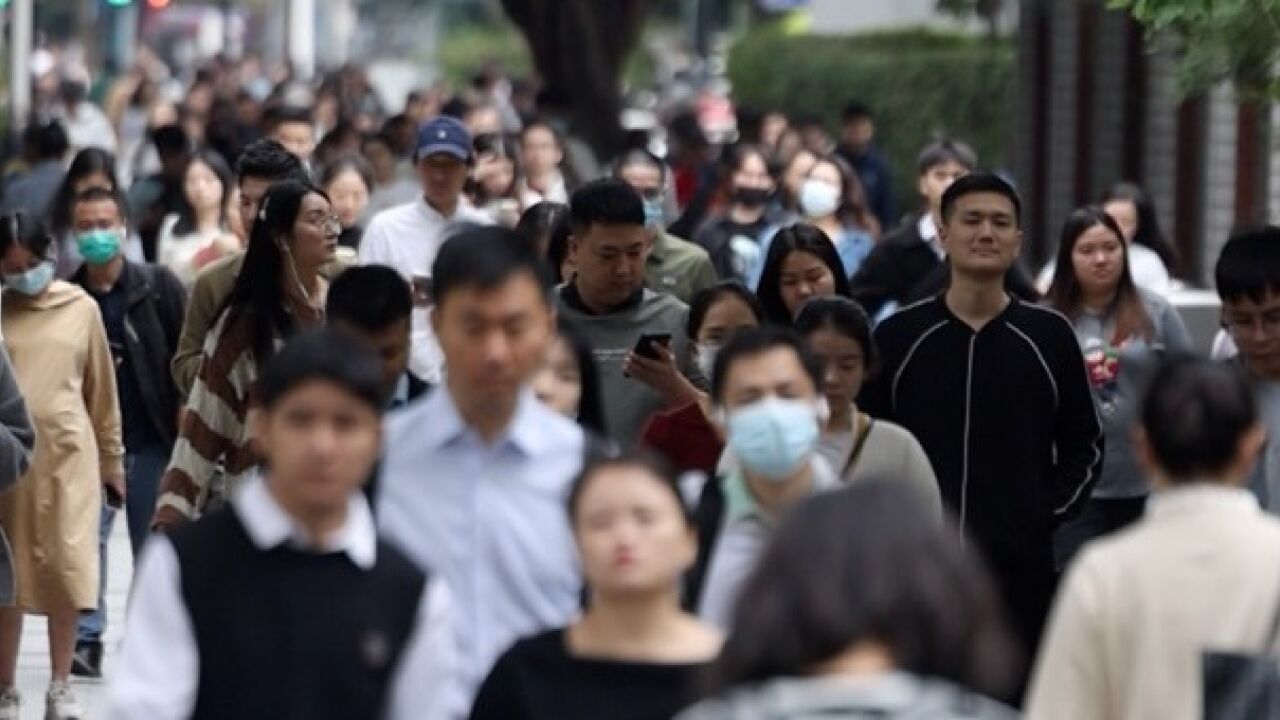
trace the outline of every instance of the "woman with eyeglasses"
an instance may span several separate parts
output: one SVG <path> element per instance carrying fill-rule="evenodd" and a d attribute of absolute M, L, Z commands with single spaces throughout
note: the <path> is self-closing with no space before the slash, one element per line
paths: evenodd
<path fill-rule="evenodd" d="M 273 186 L 264 198 L 250 238 L 244 264 L 225 307 L 205 343 L 201 367 L 189 397 L 174 452 L 161 484 L 161 495 L 152 526 L 164 530 L 199 515 L 207 507 L 218 504 L 262 460 L 251 433 L 259 372 L 280 344 L 300 330 L 320 324 L 328 286 L 320 269 L 333 260 L 342 228 L 326 194 L 312 183 L 288 179 Z M 214 479 L 221 474 L 228 487 L 214 487 Z"/>
<path fill-rule="evenodd" d="M 124 450 L 113 358 L 97 303 L 78 286 L 55 279 L 54 240 L 40 224 L 20 216 L 0 217 L 0 280 L 3 284 L 3 339 L 37 433 L 31 467 L 18 484 L 0 496 L 0 526 L 10 543 L 17 590 L 16 599 L 0 609 L 0 717 L 18 718 L 20 702 L 14 679 L 25 613 L 47 616 L 52 679 L 46 697 L 46 718 L 81 717 L 81 708 L 68 682 L 81 612 L 99 607 L 98 533 L 104 493 L 110 505 L 121 507 L 125 493 Z"/>
<path fill-rule="evenodd" d="M 1074 327 L 1084 355 L 1086 368 L 1104 429 L 1106 450 L 1100 477 L 1081 515 L 1061 528 L 1055 543 L 1060 565 L 1064 565 L 1085 542 L 1124 527 L 1142 515 L 1151 486 L 1138 466 L 1128 438 L 1144 376 L 1161 354 L 1191 352 L 1191 341 L 1181 317 L 1163 297 L 1137 286 L 1130 272 L 1129 247 L 1117 222 L 1099 206 L 1088 206 L 1074 211 L 1064 223 L 1056 263 L 1057 270 L 1047 296 L 1047 304 L 1067 316 Z"/>

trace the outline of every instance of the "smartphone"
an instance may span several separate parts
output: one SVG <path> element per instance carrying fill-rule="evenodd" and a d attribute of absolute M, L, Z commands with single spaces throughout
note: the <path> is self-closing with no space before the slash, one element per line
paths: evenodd
<path fill-rule="evenodd" d="M 433 294 L 433 285 L 431 276 L 416 275 L 412 278 L 411 282 L 414 305 L 418 307 L 428 307 L 432 305 L 434 301 Z"/>
<path fill-rule="evenodd" d="M 635 344 L 633 351 L 636 355 L 655 360 L 659 358 L 654 345 L 669 345 L 672 337 L 670 333 L 664 333 L 662 334 L 642 334 Z"/>

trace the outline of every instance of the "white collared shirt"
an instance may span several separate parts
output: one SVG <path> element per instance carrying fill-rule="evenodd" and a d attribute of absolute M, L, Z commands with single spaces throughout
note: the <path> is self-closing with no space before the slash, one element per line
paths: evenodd
<path fill-rule="evenodd" d="M 414 201 L 382 211 L 373 217 L 360 242 L 359 258 L 362 265 L 379 264 L 391 267 L 400 272 L 408 282 L 416 276 L 428 278 L 440 247 L 455 228 L 464 224 L 492 225 L 492 218 L 461 201 L 452 216 L 444 217 L 420 196 Z M 430 322 L 430 308 L 415 308 L 412 315 L 412 340 L 410 368 L 417 376 L 428 382 L 440 383 L 443 372 L 443 355 L 434 336 Z"/>
<path fill-rule="evenodd" d="M 942 247 L 939 237 L 939 232 L 935 221 L 931 212 L 922 212 L 918 221 L 917 226 L 918 232 L 923 241 L 932 249 L 939 259 L 945 258 L 945 252 Z"/>
<path fill-rule="evenodd" d="M 527 390 L 520 397 L 514 417 L 500 440 L 487 444 L 460 416 L 449 388 L 443 384 L 422 401 L 389 415 L 376 511 L 385 537 L 428 571 L 446 582 L 456 598 L 459 667 L 456 717 L 465 716 L 478 687 L 502 652 L 520 637 L 567 624 L 580 611 L 581 575 L 566 506 L 567 494 L 584 458 L 584 432 L 577 424 L 540 404 Z"/>
<path fill-rule="evenodd" d="M 135 576 L 122 651 L 108 693 L 107 720 L 176 720 L 189 718 L 195 708 L 199 682 L 199 655 L 194 628 L 182 597 L 180 564 L 172 543 L 161 534 L 148 541 Z M 452 628 L 454 610 L 445 582 L 431 577 L 423 591 L 414 630 L 407 643 L 388 689 L 388 720 L 443 720 L 454 701 L 450 694 L 457 661 Z M 265 551 L 283 545 L 302 551 L 321 553 L 345 553 L 358 568 L 368 571 L 376 564 L 377 540 L 372 514 L 363 494 L 352 495 L 343 527 L 319 544 L 279 506 L 261 477 L 252 477 L 241 487 L 231 505 L 255 548 Z"/>

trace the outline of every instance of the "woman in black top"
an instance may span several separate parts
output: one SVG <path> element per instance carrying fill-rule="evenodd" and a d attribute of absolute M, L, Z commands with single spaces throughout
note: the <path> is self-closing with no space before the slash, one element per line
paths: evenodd
<path fill-rule="evenodd" d="M 569 511 L 590 592 L 590 602 L 582 617 L 570 626 L 520 640 L 499 659 L 481 688 L 471 714 L 472 720 L 666 720 L 698 699 L 699 675 L 719 652 L 720 635 L 680 609 L 679 591 L 682 574 L 695 562 L 696 532 L 672 476 L 651 460 L 633 456 L 597 461 L 587 467 L 570 493 Z"/>

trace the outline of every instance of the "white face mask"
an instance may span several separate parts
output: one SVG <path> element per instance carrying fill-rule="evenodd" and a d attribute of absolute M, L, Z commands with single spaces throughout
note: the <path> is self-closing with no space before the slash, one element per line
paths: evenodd
<path fill-rule="evenodd" d="M 711 342 L 701 342 L 695 343 L 696 353 L 696 363 L 704 378 L 709 381 L 711 380 L 716 357 L 721 347 L 721 343 Z"/>
<path fill-rule="evenodd" d="M 827 216 L 835 212 L 840 206 L 840 188 L 816 179 L 807 179 L 801 187 L 799 199 L 800 208 L 804 215 L 811 219 L 815 219 Z"/>

